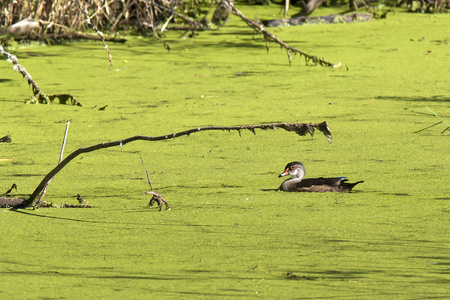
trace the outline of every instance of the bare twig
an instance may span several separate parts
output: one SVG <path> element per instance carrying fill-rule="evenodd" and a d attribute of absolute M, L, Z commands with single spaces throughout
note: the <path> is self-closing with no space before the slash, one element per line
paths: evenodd
<path fill-rule="evenodd" d="M 14 183 L 13 183 L 10 189 L 9 189 L 2 195 L 9 195 L 11 197 L 13 196 L 13 192 L 11 191 L 15 190 L 17 193 L 17 185 Z"/>
<path fill-rule="evenodd" d="M 291 52 L 298 53 L 302 56 L 303 55 L 307 64 L 326 66 L 337 68 L 341 66 L 341 63 L 334 64 L 327 61 L 323 58 L 308 54 L 300 50 L 290 46 L 285 43 L 279 38 L 270 32 L 265 29 L 263 24 L 250 19 L 240 12 L 234 5 L 230 0 L 224 0 L 227 1 L 231 8 L 233 13 L 238 16 L 243 20 L 251 27 L 258 32 L 261 32 L 264 36 L 265 39 L 272 40 L 278 44 L 286 49 L 287 55 L 289 60 L 289 64 L 293 63 L 291 57 Z"/>
<path fill-rule="evenodd" d="M 175 137 L 188 136 L 193 133 L 212 130 L 229 131 L 233 130 L 240 132 L 243 130 L 248 130 L 255 133 L 255 129 L 270 129 L 281 128 L 288 131 L 293 131 L 302 137 L 308 133 L 313 136 L 316 129 L 322 132 L 331 144 L 332 136 L 326 121 L 321 123 L 279 123 L 236 126 L 216 126 L 200 127 L 191 129 L 176 133 L 155 137 L 138 135 L 121 140 L 106 143 L 102 143 L 84 148 L 80 148 L 73 152 L 69 155 L 47 174 L 28 199 L 18 207 L 21 208 L 31 205 L 49 180 L 53 177 L 71 161 L 79 155 L 83 153 L 87 153 L 101 149 L 125 145 L 125 144 L 139 140 L 150 141 L 158 141 L 170 139 L 174 139 Z"/>
<path fill-rule="evenodd" d="M 85 17 L 86 22 L 96 31 L 98 35 L 101 39 L 103 43 L 105 49 L 108 54 L 109 62 L 110 66 L 110 70 L 112 70 L 113 65 L 112 56 L 107 45 L 105 41 L 105 38 L 102 32 L 98 30 L 97 26 L 91 23 L 89 15 L 87 10 L 83 7 L 82 6 L 79 0 L 76 0 L 79 7 L 82 11 Z"/>
<path fill-rule="evenodd" d="M 140 156 L 141 162 L 143 166 L 146 176 L 146 177 L 151 189 L 151 191 L 153 191 L 153 187 L 150 179 L 149 178 L 148 172 L 145 167 L 142 156 Z"/>
<path fill-rule="evenodd" d="M 62 145 L 59 159 L 58 164 L 62 162 L 67 137 L 70 121 L 67 121 L 66 126 L 65 132 Z M 39 207 L 46 193 L 48 187 L 53 177 L 52 177 L 45 185 L 40 197 L 35 206 L 35 208 Z"/>

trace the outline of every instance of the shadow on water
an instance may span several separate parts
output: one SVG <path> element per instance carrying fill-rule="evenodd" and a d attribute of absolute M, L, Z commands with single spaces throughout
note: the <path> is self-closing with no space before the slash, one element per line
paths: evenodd
<path fill-rule="evenodd" d="M 133 273 L 123 273 L 123 270 L 118 271 L 113 268 L 73 268 L 61 266 L 52 266 L 54 270 L 38 271 L 16 271 L 12 270 L 4 271 L 0 271 L 0 274 L 7 276 L 15 275 L 49 277 L 62 277 L 73 278 L 78 281 L 80 278 L 108 280 L 129 280 L 130 283 L 140 281 L 150 281 L 155 282 L 159 281 L 166 282 L 180 282 L 185 281 L 190 282 L 195 281 L 199 282 L 203 281 L 205 282 L 229 280 L 236 280 L 243 281 L 252 279 L 241 276 L 221 276 L 222 273 L 218 270 L 209 271 L 204 275 L 194 275 L 199 273 L 188 269 L 185 273 L 179 275 L 175 274 L 149 274 L 143 273 L 139 274 Z M 163 293 L 170 293 L 182 295 L 217 296 L 236 296 L 236 292 L 247 292 L 244 290 L 227 289 L 215 293 L 202 291 L 196 292 L 183 291 L 178 289 L 174 290 L 169 290 L 165 289 Z M 126 285 L 121 287 L 117 286 L 115 291 L 126 289 Z M 146 288 L 141 288 L 153 292 L 157 289 Z M 15 262 L 7 261 L 5 263 L 14 264 L 19 264 Z M 220 274 L 214 276 L 213 273 Z M 26 266 L 35 266 L 29 264 Z M 242 296 L 247 295 L 242 293 Z M 94 274 L 89 272 L 95 272 Z"/>
<path fill-rule="evenodd" d="M 440 103 L 445 102 L 450 102 L 450 97 L 442 95 L 437 95 L 429 97 L 414 96 L 410 97 L 402 96 L 378 96 L 374 99 L 393 101 L 417 102 L 436 102 Z"/>
<path fill-rule="evenodd" d="M 202 43 L 190 45 L 188 48 L 190 49 L 194 49 L 196 48 L 201 49 L 205 49 L 205 47 L 210 48 L 218 48 L 217 52 L 220 49 L 227 48 L 254 48 L 258 49 L 265 50 L 265 44 L 261 43 L 254 42 L 252 41 L 238 40 L 234 42 L 227 41 L 227 42 L 222 41 L 219 43 L 214 42 L 208 43 L 202 42 Z M 266 52 L 261 52 L 264 53 Z"/>
<path fill-rule="evenodd" d="M 345 280 L 356 279 L 363 279 L 367 277 L 368 275 L 375 274 L 383 273 L 383 271 L 377 270 L 363 270 L 347 271 L 329 270 L 325 270 L 323 271 L 311 271 L 305 272 L 309 275 L 305 275 L 309 278 L 322 279 Z"/>
<path fill-rule="evenodd" d="M 228 36 L 226 35 L 233 36 L 258 36 L 251 30 L 246 31 L 244 30 L 228 31 L 224 31 L 216 30 L 215 31 L 211 31 L 210 30 L 209 35 L 218 36 Z"/>
<path fill-rule="evenodd" d="M 16 100 L 8 98 L 4 98 L 0 97 L 0 102 L 13 102 L 23 104 L 24 102 L 24 100 Z"/>
<path fill-rule="evenodd" d="M 234 225 L 214 224 L 200 224 L 183 222 L 169 223 L 159 223 L 151 224 L 147 223 L 131 222 L 112 221 L 102 220 L 91 220 L 72 218 L 57 216 L 45 215 L 41 215 L 22 210 L 11 208 L 10 211 L 30 216 L 41 218 L 53 219 L 57 220 L 77 222 L 83 223 L 106 224 L 114 224 L 124 226 L 134 225 L 135 226 L 157 227 L 161 226 L 168 227 L 200 227 L 204 228 L 217 227 L 223 227 L 221 228 L 230 227 L 234 227 Z M 157 209 L 152 209 L 146 207 L 131 211 L 134 213 L 138 212 L 147 213 L 153 212 L 158 214 L 162 213 Z M 66 208 L 69 209 L 88 209 L 92 210 L 94 208 Z M 131 213 L 128 211 L 123 213 Z M 125 229 L 129 229 L 127 226 Z"/>
<path fill-rule="evenodd" d="M 36 214 L 21 210 L 15 209 L 11 209 L 9 210 L 18 213 L 35 217 L 44 218 L 54 219 L 61 220 L 71 221 L 89 223 L 96 223 L 103 224 L 107 223 L 109 224 L 113 223 L 120 224 L 120 222 L 108 222 L 104 221 L 88 220 L 77 219 L 73 218 L 61 217 L 50 216 L 40 215 Z"/>
<path fill-rule="evenodd" d="M 80 278 L 82 277 L 87 278 L 112 279 L 152 280 L 193 280 L 188 274 L 199 274 L 195 279 L 202 280 L 219 280 L 231 278 L 232 279 L 239 279 L 244 280 L 249 278 L 235 276 L 231 277 L 227 276 L 222 276 L 219 274 L 222 274 L 220 270 L 184 270 L 183 275 L 173 274 L 174 275 L 166 274 L 154 274 L 130 272 L 125 274 L 123 270 L 117 271 L 112 267 L 82 267 L 60 266 L 51 266 L 49 267 L 56 270 L 49 271 L 27 271 L 5 270 L 0 271 L 0 274 L 32 275 L 49 276 L 64 276 Z M 1 262 L 8 264 L 32 267 L 41 267 L 41 265 L 30 262 L 24 262 L 14 261 L 10 259 L 6 259 Z M 96 272 L 97 274 L 79 274 L 80 271 Z M 104 275 L 98 273 L 103 271 Z M 212 275 L 215 273 L 220 275 Z"/>
<path fill-rule="evenodd" d="M 386 195 L 401 196 L 411 196 L 407 193 L 394 193 L 380 192 L 379 190 L 379 194 L 382 195 Z"/>

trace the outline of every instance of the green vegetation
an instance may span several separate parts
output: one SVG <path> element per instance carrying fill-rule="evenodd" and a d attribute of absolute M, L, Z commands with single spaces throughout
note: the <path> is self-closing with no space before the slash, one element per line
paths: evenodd
<path fill-rule="evenodd" d="M 431 108 L 426 107 L 431 113 L 437 117 L 440 121 L 432 125 L 428 126 L 425 128 L 419 130 L 414 133 L 418 133 L 433 127 L 443 123 L 447 126 L 441 133 L 443 133 L 450 129 L 450 125 L 444 120 L 436 113 L 430 109 Z"/>
<path fill-rule="evenodd" d="M 137 135 L 156 136 L 197 126 L 255 124 L 265 122 L 328 122 L 334 138 L 331 146 L 323 136 L 305 137 L 282 131 L 243 132 L 241 138 L 237 133 L 213 132 L 156 143 L 137 142 L 80 156 L 55 177 L 47 192 L 46 201 L 76 204 L 78 193 L 94 208 L 76 209 L 0 210 L 2 257 L 0 264 L 2 283 L 0 295 L 3 299 L 80 298 L 298 298 L 399 299 L 422 298 L 448 298 L 450 252 L 449 225 L 450 166 L 448 132 L 433 128 L 414 134 L 437 120 L 423 107 L 428 107 L 445 120 L 449 120 L 448 60 L 450 54 L 442 28 L 449 23 L 450 16 L 397 13 L 392 17 L 375 22 L 279 28 L 272 31 L 284 41 L 347 66 L 342 68 L 307 67 L 297 56 L 289 66 L 285 53 L 272 43 L 268 54 L 261 36 L 254 36 L 248 26 L 236 17 L 218 31 L 203 32 L 194 38 L 178 39 L 178 32 L 168 32 L 164 38 L 173 47 L 169 53 L 153 38 L 131 36 L 126 44 L 108 44 L 115 62 L 111 72 L 101 42 L 83 42 L 47 47 L 23 47 L 12 50 L 43 90 L 74 95 L 84 106 L 24 104 L 31 94 L 28 85 L 7 61 L 0 61 L 0 136 L 11 135 L 12 143 L 0 143 L 1 159 L 0 179 L 4 192 L 16 182 L 19 194 L 30 193 L 57 162 L 66 120 L 71 120 L 65 153 L 87 146 Z M 365 180 L 353 193 L 339 194 L 282 193 L 273 190 L 282 182 L 277 176 L 288 161 L 302 160 L 309 176 L 347 176 L 352 180 Z M 140 160 L 141 154 L 154 187 L 171 205 L 171 210 L 148 209 L 148 185 Z M 238 7 L 247 15 L 270 19 L 280 17 L 275 9 L 264 7 Z"/>

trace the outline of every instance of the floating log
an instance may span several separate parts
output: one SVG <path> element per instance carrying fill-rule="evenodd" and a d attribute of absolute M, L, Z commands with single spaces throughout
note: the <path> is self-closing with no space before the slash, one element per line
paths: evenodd
<path fill-rule="evenodd" d="M 297 26 L 309 24 L 324 24 L 343 23 L 364 22 L 372 20 L 372 14 L 368 13 L 352 13 L 347 15 L 337 14 L 333 14 L 325 16 L 311 17 L 305 16 L 301 16 L 288 19 L 278 19 L 263 21 L 261 22 L 267 27 L 290 26 Z"/>

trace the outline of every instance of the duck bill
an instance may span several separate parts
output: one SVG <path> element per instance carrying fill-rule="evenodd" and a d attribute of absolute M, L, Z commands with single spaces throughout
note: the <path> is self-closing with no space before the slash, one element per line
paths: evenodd
<path fill-rule="evenodd" d="M 288 171 L 290 170 L 288 169 L 287 169 L 277 177 L 280 177 L 278 178 L 289 175 Z"/>

